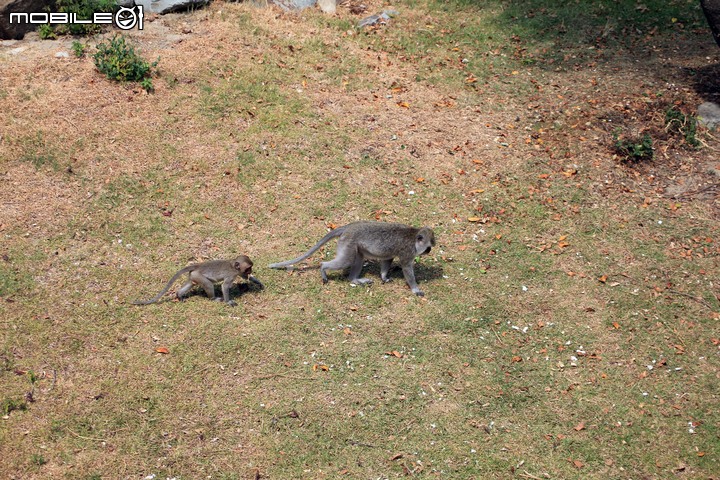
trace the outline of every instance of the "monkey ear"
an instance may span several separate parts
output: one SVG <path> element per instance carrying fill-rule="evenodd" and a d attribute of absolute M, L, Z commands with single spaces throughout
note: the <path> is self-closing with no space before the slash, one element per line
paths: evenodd
<path fill-rule="evenodd" d="M 235 261 L 234 263 L 233 261 L 233 267 L 237 270 L 241 270 L 241 263 L 239 261 Z"/>
<path fill-rule="evenodd" d="M 423 241 L 424 239 L 424 238 L 423 234 L 418 234 L 416 238 L 416 241 Z"/>

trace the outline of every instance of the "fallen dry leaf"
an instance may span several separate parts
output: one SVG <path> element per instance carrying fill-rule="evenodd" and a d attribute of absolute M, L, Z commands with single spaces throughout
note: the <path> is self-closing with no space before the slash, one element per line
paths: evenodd
<path fill-rule="evenodd" d="M 157 347 L 155 351 L 158 353 L 164 354 L 168 354 L 170 353 L 168 348 L 164 347 Z"/>

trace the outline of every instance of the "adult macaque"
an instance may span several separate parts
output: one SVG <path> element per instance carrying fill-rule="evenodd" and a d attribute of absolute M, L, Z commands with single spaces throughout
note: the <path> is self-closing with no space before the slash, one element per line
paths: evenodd
<path fill-rule="evenodd" d="M 323 283 L 328 281 L 326 271 L 350 268 L 349 277 L 351 284 L 370 284 L 372 280 L 359 277 L 365 259 L 380 260 L 382 282 L 390 281 L 388 275 L 393 259 L 397 258 L 403 272 L 404 278 L 414 294 L 420 296 L 424 295 L 416 283 L 414 272 L 414 258 L 419 255 L 428 254 L 436 243 L 433 231 L 427 227 L 419 228 L 397 223 L 373 222 L 356 222 L 338 228 L 330 232 L 304 254 L 294 259 L 269 265 L 270 268 L 286 268 L 308 258 L 323 245 L 333 238 L 339 237 L 336 256 L 333 260 L 321 263 L 320 270 Z"/>

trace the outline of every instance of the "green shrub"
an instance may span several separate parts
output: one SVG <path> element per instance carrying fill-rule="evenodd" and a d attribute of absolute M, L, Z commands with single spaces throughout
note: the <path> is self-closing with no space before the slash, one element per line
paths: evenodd
<path fill-rule="evenodd" d="M 38 29 L 38 33 L 41 39 L 53 39 L 57 38 L 54 28 L 49 24 L 41 24 Z"/>
<path fill-rule="evenodd" d="M 115 0 L 56 0 L 57 11 L 63 13 L 72 13 L 76 14 L 78 19 L 87 20 L 92 20 L 94 12 L 114 12 L 117 8 Z M 54 39 L 58 35 L 85 35 L 97 33 L 101 30 L 101 25 L 86 23 L 81 24 L 65 24 L 55 25 L 45 24 L 40 26 L 38 30 L 39 34 L 42 39 Z"/>
<path fill-rule="evenodd" d="M 151 70 L 158 64 L 159 59 L 151 64 L 138 55 L 135 51 L 134 47 L 126 43 L 125 38 L 119 35 L 115 35 L 112 39 L 97 45 L 97 52 L 94 56 L 95 65 L 100 72 L 104 74 L 110 79 L 120 81 L 133 81 L 140 82 L 142 87 L 149 92 L 153 90 L 152 82 L 150 78 Z"/>
<path fill-rule="evenodd" d="M 691 147 L 696 148 L 700 147 L 700 142 L 697 138 L 697 118 L 692 115 L 686 115 L 674 107 L 670 107 L 666 112 L 665 119 L 666 129 L 671 132 L 679 134 L 684 137 L 685 144 Z"/>
<path fill-rule="evenodd" d="M 72 46 L 73 53 L 74 53 L 76 57 L 80 58 L 84 56 L 85 56 L 86 45 L 81 43 L 78 41 L 73 41 Z"/>

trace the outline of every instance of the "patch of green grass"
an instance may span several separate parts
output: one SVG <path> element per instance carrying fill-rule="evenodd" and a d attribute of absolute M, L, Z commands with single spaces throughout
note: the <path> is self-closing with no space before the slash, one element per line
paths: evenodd
<path fill-rule="evenodd" d="M 269 129 L 287 134 L 298 129 L 294 119 L 305 117 L 307 113 L 306 103 L 299 95 L 285 92 L 272 79 L 265 76 L 260 72 L 239 72 L 224 80 L 218 85 L 205 84 L 202 88 L 202 95 L 200 99 L 201 112 L 213 121 L 228 121 L 239 118 L 244 119 L 249 124 L 246 134 L 250 135 L 259 133 Z"/>
<path fill-rule="evenodd" d="M 33 285 L 31 278 L 27 275 L 23 275 L 9 265 L 3 262 L 0 262 L 0 297 L 7 297 L 15 295 L 25 291 Z"/>
<path fill-rule="evenodd" d="M 23 411 L 27 410 L 28 406 L 26 401 L 10 398 L 4 398 L 0 404 L 0 411 L 2 411 L 3 415 L 8 415 L 14 411 Z"/>
<path fill-rule="evenodd" d="M 46 139 L 45 135 L 38 130 L 34 135 L 25 136 L 17 140 L 23 153 L 19 158 L 19 161 L 31 163 L 37 169 L 45 167 L 49 167 L 55 170 L 59 170 L 59 164 L 58 159 L 59 155 L 58 151 L 54 145 Z"/>

